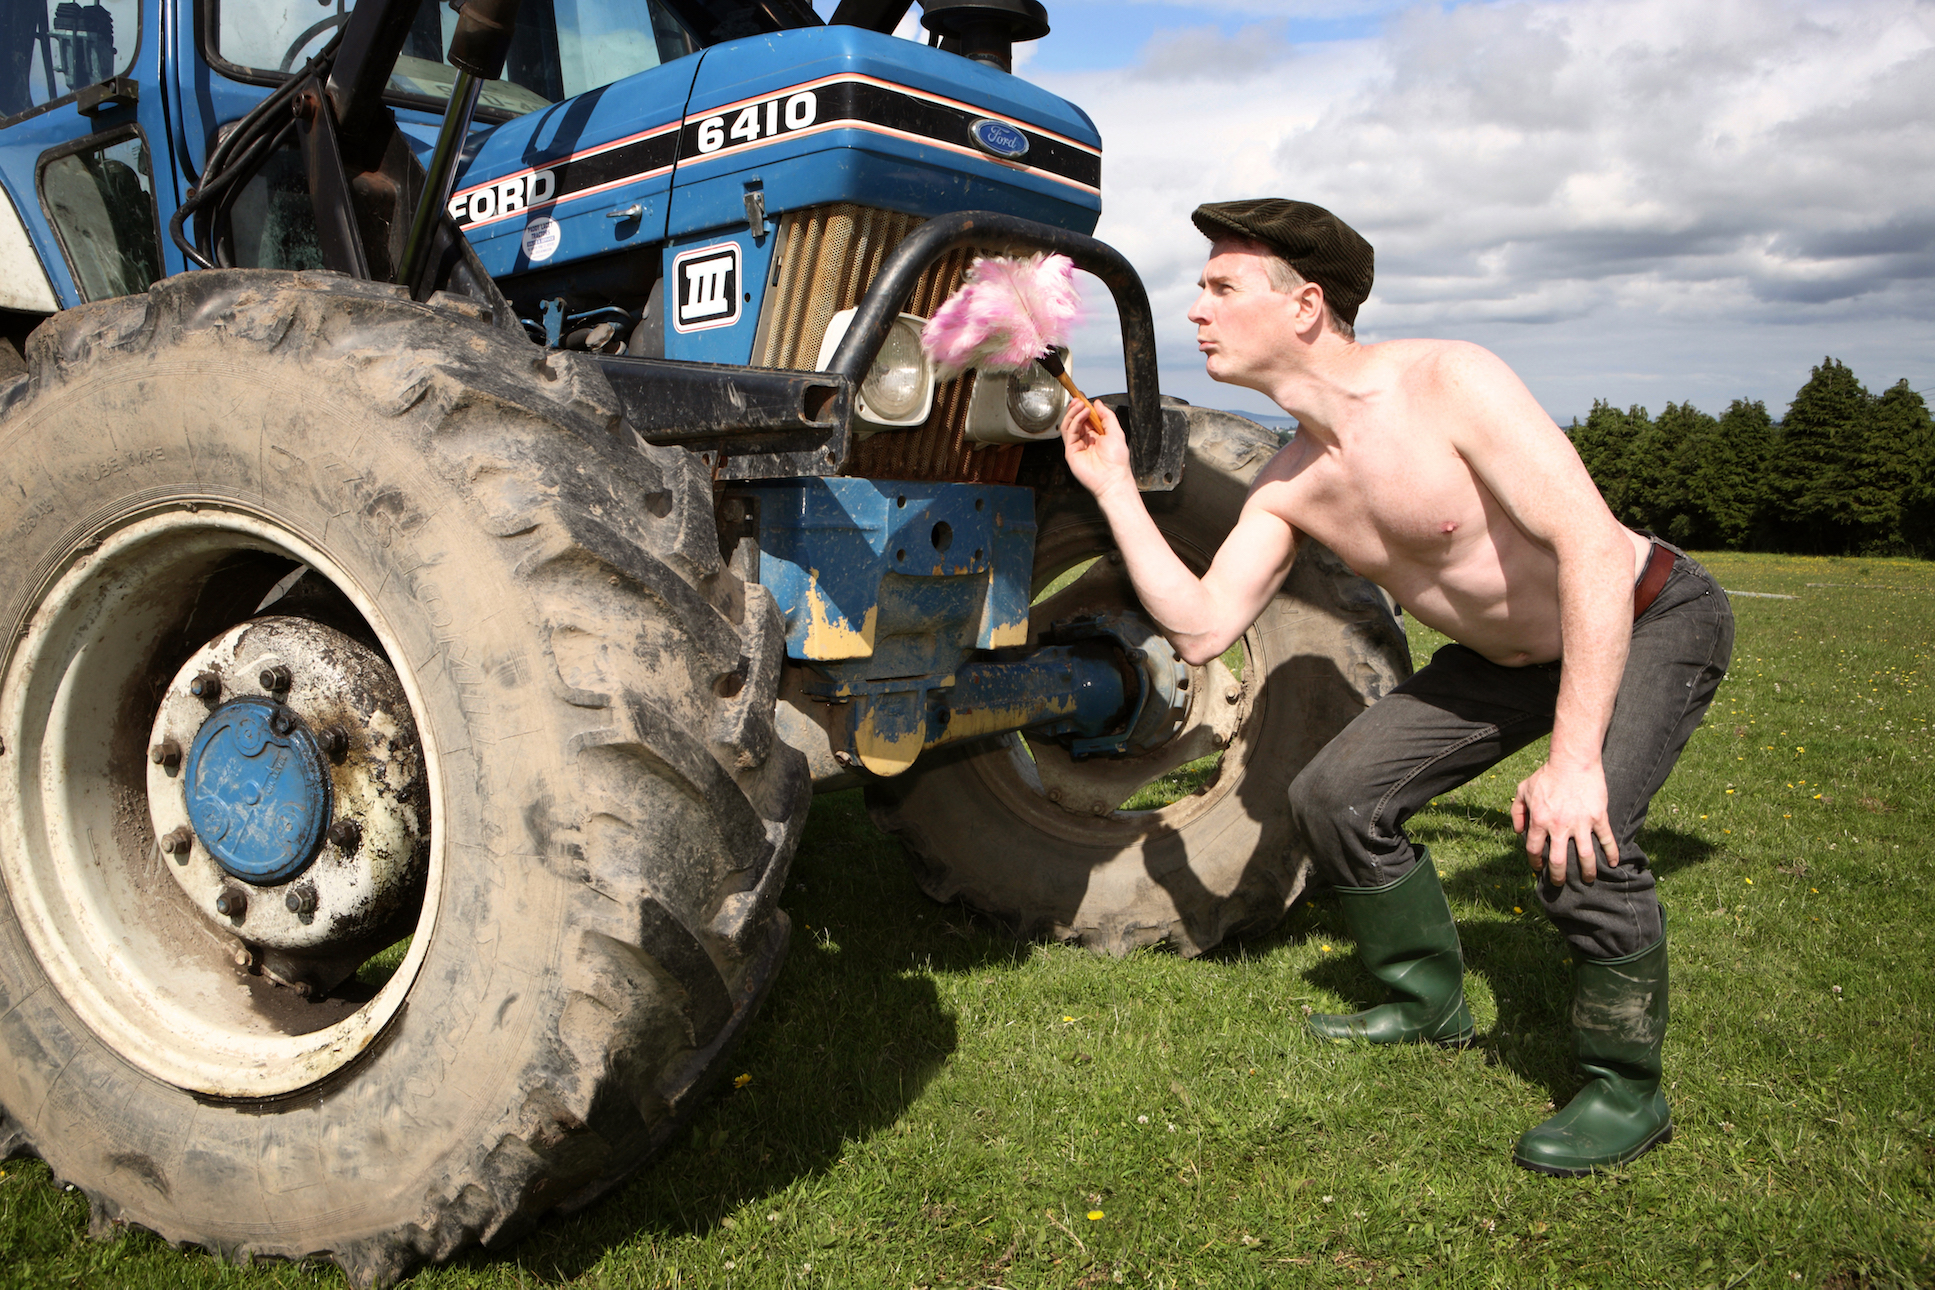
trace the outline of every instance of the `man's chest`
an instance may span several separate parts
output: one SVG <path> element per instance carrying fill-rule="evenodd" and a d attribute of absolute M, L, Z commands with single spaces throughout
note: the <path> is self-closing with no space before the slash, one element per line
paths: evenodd
<path fill-rule="evenodd" d="M 1487 528 L 1489 493 L 1464 460 L 1444 439 L 1392 434 L 1362 434 L 1309 456 L 1285 478 L 1281 499 L 1291 524 L 1321 541 L 1360 570 L 1394 561 L 1441 561 Z"/>

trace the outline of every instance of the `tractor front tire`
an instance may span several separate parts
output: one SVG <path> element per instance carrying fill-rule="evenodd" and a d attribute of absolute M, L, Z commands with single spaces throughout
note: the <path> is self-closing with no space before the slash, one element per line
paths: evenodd
<path fill-rule="evenodd" d="M 91 1200 L 95 1231 L 127 1223 L 228 1256 L 333 1260 L 357 1286 L 380 1285 L 477 1242 L 508 1241 L 549 1211 L 581 1207 L 623 1178 L 672 1133 L 773 980 L 789 934 L 777 902 L 810 796 L 804 765 L 771 731 L 782 627 L 771 599 L 720 567 L 708 479 L 682 454 L 638 445 L 596 367 L 495 328 L 462 300 L 416 304 L 398 289 L 324 274 L 207 270 L 55 316 L 31 337 L 25 375 L 0 384 L 0 524 L 11 546 L 0 572 L 0 877 L 0 1151 L 35 1154 Z M 332 603 L 348 606 L 407 694 L 429 787 L 427 877 L 410 938 L 348 988 L 313 998 L 252 972 L 245 931 L 215 925 L 182 894 L 150 825 L 148 734 L 159 694 L 201 642 L 258 614 L 295 577 L 322 581 Z"/>
<path fill-rule="evenodd" d="M 1117 955 L 1164 942 L 1193 957 L 1231 936 L 1265 930 L 1277 922 L 1305 888 L 1310 864 L 1307 846 L 1292 827 L 1286 790 L 1296 773 L 1351 719 L 1410 673 L 1403 631 L 1381 592 L 1308 539 L 1282 587 L 1239 643 L 1239 658 L 1191 669 L 1192 712 L 1176 745 L 1140 757 L 1072 762 L 1057 744 L 1013 736 L 925 754 L 905 775 L 869 784 L 866 796 L 876 825 L 903 839 L 922 889 L 939 901 L 960 901 L 1024 937 L 1069 941 Z M 1144 496 L 1158 527 L 1184 562 L 1200 574 L 1231 531 L 1255 475 L 1279 447 L 1272 432 L 1234 415 L 1190 407 L 1191 441 L 1180 487 Z M 1108 525 L 1087 494 L 1076 490 L 1040 498 L 1031 638 L 1066 616 L 1140 609 L 1115 551 Z M 1218 759 L 1205 781 L 1173 801 L 1138 806 L 1136 789 L 1191 771 L 1182 762 L 1205 753 Z M 1085 566 L 1072 585 L 1042 594 Z"/>

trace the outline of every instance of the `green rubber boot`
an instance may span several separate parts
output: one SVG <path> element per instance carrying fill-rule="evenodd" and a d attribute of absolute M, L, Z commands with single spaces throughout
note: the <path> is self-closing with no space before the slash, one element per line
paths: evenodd
<path fill-rule="evenodd" d="M 1360 957 L 1372 974 L 1392 990 L 1393 1001 L 1353 1014 L 1313 1014 L 1307 1026 L 1321 1038 L 1356 1039 L 1381 1044 L 1430 1042 L 1450 1047 L 1470 1044 L 1476 1031 L 1462 994 L 1462 958 L 1456 929 L 1433 862 L 1421 848 L 1418 864 L 1400 880 L 1382 887 L 1335 888 L 1349 926 L 1358 943 Z"/>
<path fill-rule="evenodd" d="M 1668 1020 L 1668 976 L 1665 934 L 1656 944 L 1639 953 L 1613 960 L 1581 959 L 1577 974 L 1573 1020 L 1577 1055 L 1589 1081 L 1561 1112 L 1522 1135 L 1513 1154 L 1517 1164 L 1537 1172 L 1560 1177 L 1575 1177 L 1624 1164 L 1672 1137 L 1670 1111 L 1661 1089 L 1661 1047 Z"/>

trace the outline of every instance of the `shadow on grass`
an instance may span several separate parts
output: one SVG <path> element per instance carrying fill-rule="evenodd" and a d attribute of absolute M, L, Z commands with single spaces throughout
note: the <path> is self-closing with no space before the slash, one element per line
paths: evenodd
<path fill-rule="evenodd" d="M 959 1043 L 955 1016 L 940 998 L 931 972 L 968 972 L 1002 963 L 1023 963 L 1033 950 L 979 923 L 965 909 L 936 906 L 915 885 L 899 843 L 873 830 L 856 791 L 816 800 L 812 823 L 793 864 L 784 905 L 794 922 L 789 958 L 759 1014 L 691 1124 L 632 1180 L 573 1217 L 554 1217 L 504 1251 L 475 1251 L 455 1261 L 456 1266 L 516 1265 L 522 1275 L 539 1282 L 570 1281 L 592 1270 L 613 1250 L 659 1237 L 707 1236 L 727 1220 L 764 1222 L 837 1165 L 847 1144 L 890 1129 L 940 1071 Z M 753 1205 L 756 1220 L 732 1219 L 735 1212 Z"/>
<path fill-rule="evenodd" d="M 679 1137 L 630 1182 L 578 1215 L 553 1218 L 503 1252 L 473 1252 L 456 1262 L 482 1270 L 509 1264 L 538 1285 L 582 1278 L 618 1249 L 713 1234 L 725 1223 L 764 1224 L 770 1211 L 790 1224 L 852 1143 L 889 1131 L 940 1072 L 959 1044 L 957 1019 L 937 988 L 934 974 L 969 973 L 1025 963 L 1034 951 L 961 906 L 937 906 L 918 890 L 898 843 L 873 829 L 856 792 L 821 798 L 794 866 L 785 904 L 795 923 L 790 960 L 718 1086 Z M 1565 943 L 1527 904 L 1528 920 L 1468 920 L 1461 929 L 1468 965 L 1491 984 L 1498 1017 L 1480 1042 L 1489 1057 L 1562 1100 L 1577 1086 L 1565 1024 L 1571 994 Z M 1212 963 L 1265 953 L 1277 945 L 1320 938 L 1337 949 L 1305 977 L 1360 1007 L 1382 1000 L 1383 990 L 1364 970 L 1334 904 L 1319 895 L 1299 904 L 1273 930 L 1226 943 L 1203 957 Z M 1493 905 L 1514 886 L 1529 893 L 1529 874 L 1521 854 L 1509 846 L 1482 864 L 1457 866 L 1446 884 L 1457 901 Z M 1650 830 L 1645 840 L 1662 872 L 1706 860 L 1712 849 L 1689 835 Z M 1460 822 L 1459 832 L 1511 834 L 1504 812 L 1476 811 Z M 744 1073 L 751 1080 L 735 1089 L 730 1077 Z"/>

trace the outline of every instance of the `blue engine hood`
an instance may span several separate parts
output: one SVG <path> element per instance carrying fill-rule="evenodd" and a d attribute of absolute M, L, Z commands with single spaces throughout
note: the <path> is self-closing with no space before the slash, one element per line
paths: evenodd
<path fill-rule="evenodd" d="M 997 210 L 1091 233 L 1100 212 L 1100 137 L 1081 109 L 1021 79 L 925 46 L 847 25 L 775 33 L 721 44 L 494 128 L 475 142 L 450 206 L 494 277 L 506 278 L 528 270 L 746 227 L 746 193 L 758 190 L 769 215 L 836 201 L 929 216 L 961 209 Z"/>

